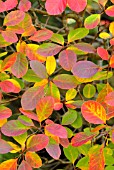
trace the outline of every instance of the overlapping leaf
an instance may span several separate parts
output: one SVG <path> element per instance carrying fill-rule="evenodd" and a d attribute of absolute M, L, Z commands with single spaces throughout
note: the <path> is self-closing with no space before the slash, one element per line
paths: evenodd
<path fill-rule="evenodd" d="M 114 91 L 112 92 L 111 92 L 105 97 L 105 101 L 108 105 L 113 106 L 114 106 Z"/>
<path fill-rule="evenodd" d="M 11 109 L 8 109 L 10 108 L 3 106 L 5 105 L 0 105 L 0 120 L 8 118 L 12 115 L 12 113 Z"/>
<path fill-rule="evenodd" d="M 21 0 L 19 3 L 18 7 L 20 11 L 27 12 L 31 7 L 31 2 L 28 0 Z"/>
<path fill-rule="evenodd" d="M 32 170 L 32 167 L 28 164 L 30 163 L 27 163 L 24 159 L 19 166 L 18 169 L 19 170 L 24 170 L 24 169 L 28 170 Z"/>
<path fill-rule="evenodd" d="M 4 140 L 0 139 L 0 154 L 4 154 L 9 152 L 13 150 L 13 148 Z"/>
<path fill-rule="evenodd" d="M 10 170 L 17 170 L 17 159 L 11 159 L 7 160 L 1 163 L 0 166 L 0 170 L 7 170 L 5 169 Z"/>

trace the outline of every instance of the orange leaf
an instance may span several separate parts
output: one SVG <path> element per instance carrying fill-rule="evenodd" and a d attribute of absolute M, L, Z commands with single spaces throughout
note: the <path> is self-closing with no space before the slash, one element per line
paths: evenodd
<path fill-rule="evenodd" d="M 6 161 L 5 161 L 0 164 L 0 170 L 17 170 L 17 159 L 10 159 Z"/>
<path fill-rule="evenodd" d="M 90 123 L 97 124 L 101 124 L 106 123 L 106 112 L 103 106 L 99 103 L 95 101 L 90 100 L 85 102 L 84 103 L 81 108 L 82 114 L 85 119 L 86 120 Z"/>

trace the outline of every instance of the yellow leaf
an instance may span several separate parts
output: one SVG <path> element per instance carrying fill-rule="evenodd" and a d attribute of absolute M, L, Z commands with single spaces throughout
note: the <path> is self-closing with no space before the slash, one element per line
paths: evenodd
<path fill-rule="evenodd" d="M 114 21 L 110 23 L 109 28 L 110 33 L 114 36 Z"/>
<path fill-rule="evenodd" d="M 21 52 L 21 53 L 25 54 L 26 44 L 23 40 L 22 42 L 19 41 L 16 46 L 16 48 L 17 52 Z"/>
<path fill-rule="evenodd" d="M 77 91 L 73 88 L 71 89 L 70 89 L 66 92 L 66 96 L 65 97 L 66 101 L 68 101 L 74 99 L 77 94 Z"/>
<path fill-rule="evenodd" d="M 110 38 L 110 34 L 107 33 L 107 32 L 103 32 L 99 34 L 99 37 L 103 39 L 107 39 Z"/>
<path fill-rule="evenodd" d="M 56 61 L 54 57 L 55 56 L 49 56 L 48 58 L 47 56 L 46 65 L 46 69 L 48 74 L 50 75 L 55 71 L 56 67 Z"/>
<path fill-rule="evenodd" d="M 0 170 L 16 170 L 17 168 L 17 159 L 8 159 L 10 160 L 5 161 L 0 164 Z"/>
<path fill-rule="evenodd" d="M 10 153 L 16 153 L 20 151 L 21 149 L 19 146 L 11 142 L 6 142 L 15 150 L 10 151 Z"/>
<path fill-rule="evenodd" d="M 4 119 L 0 120 L 0 127 L 2 127 L 7 121 L 7 119 Z"/>
<path fill-rule="evenodd" d="M 41 86 L 45 86 L 48 82 L 48 80 L 46 79 L 45 79 L 41 80 L 41 81 L 34 84 L 34 87 Z"/>

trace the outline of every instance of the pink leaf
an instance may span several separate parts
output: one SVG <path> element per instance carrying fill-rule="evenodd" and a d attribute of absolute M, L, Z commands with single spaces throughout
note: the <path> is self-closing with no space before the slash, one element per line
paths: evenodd
<path fill-rule="evenodd" d="M 38 119 L 37 115 L 33 112 L 28 110 L 23 110 L 22 108 L 18 109 L 20 110 L 20 112 L 29 118 L 34 120 L 38 121 Z"/>
<path fill-rule="evenodd" d="M 6 30 L 8 31 L 2 31 L 2 33 L 1 33 L 3 37 L 7 42 L 14 43 L 18 41 L 18 38 L 16 34 L 15 33 L 15 32 L 10 31 Z"/>
<path fill-rule="evenodd" d="M 90 61 L 80 61 L 76 63 L 75 63 L 72 69 L 72 73 L 75 74 L 73 75 L 81 78 L 89 78 L 96 74 L 99 70 L 99 66 Z"/>
<path fill-rule="evenodd" d="M 47 29 L 44 29 L 40 30 L 36 32 L 35 33 L 34 35 L 29 38 L 29 39 L 34 41 L 39 42 L 45 41 L 51 38 L 53 34 L 53 32 Z"/>
<path fill-rule="evenodd" d="M 68 138 L 59 138 L 60 144 L 65 148 L 67 148 L 69 146 L 69 142 Z"/>
<path fill-rule="evenodd" d="M 27 12 L 31 7 L 31 2 L 28 0 L 20 0 L 18 7 L 20 11 Z"/>
<path fill-rule="evenodd" d="M 114 106 L 114 91 L 112 92 L 111 92 L 105 97 L 105 101 L 108 105 L 113 106 Z"/>
<path fill-rule="evenodd" d="M 95 53 L 96 50 L 95 49 L 93 46 L 87 43 L 85 43 L 81 42 L 83 43 L 78 43 L 74 46 L 80 50 L 84 51 L 85 52 L 91 53 Z"/>
<path fill-rule="evenodd" d="M 77 59 L 76 56 L 76 55 L 73 51 L 69 50 L 62 50 L 64 51 L 60 52 L 59 57 L 59 62 L 60 64 L 63 68 L 64 69 L 68 71 L 70 71 L 72 68 Z"/>
<path fill-rule="evenodd" d="M 114 5 L 110 6 L 105 10 L 105 13 L 109 16 L 114 17 Z"/>
<path fill-rule="evenodd" d="M 96 134 L 90 134 L 88 135 L 84 132 L 80 132 L 78 133 L 73 137 L 71 141 L 72 145 L 73 146 L 77 147 L 82 145 L 91 140 L 92 140 L 95 135 Z"/>
<path fill-rule="evenodd" d="M 101 47 L 98 47 L 97 50 L 98 55 L 104 60 L 108 60 L 109 59 L 109 55 L 107 50 Z"/>
<path fill-rule="evenodd" d="M 18 170 L 32 170 L 32 167 L 28 164 L 30 163 L 27 163 L 24 159 L 19 166 Z"/>
<path fill-rule="evenodd" d="M 18 3 L 18 0 L 6 0 L 5 2 L 1 1 L 0 2 L 0 12 L 2 12 L 10 10 L 16 7 Z"/>
<path fill-rule="evenodd" d="M 61 138 L 67 138 L 67 132 L 65 128 L 61 125 L 53 123 L 52 124 L 46 125 L 45 129 L 52 134 Z"/>
<path fill-rule="evenodd" d="M 51 0 L 46 0 L 46 2 L 45 7 L 48 13 L 48 14 L 52 15 L 56 15 L 60 14 L 65 10 L 67 2 L 67 0 L 53 0 L 55 1 Z"/>
<path fill-rule="evenodd" d="M 84 10 L 87 4 L 87 0 L 67 0 L 68 5 L 70 8 L 72 10 L 78 13 Z"/>
<path fill-rule="evenodd" d="M 8 108 L 2 105 L 0 105 L 0 120 L 8 118 L 12 115 L 12 113 L 11 109 Z"/>
<path fill-rule="evenodd" d="M 42 150 L 43 149 L 48 145 L 49 141 L 48 135 L 47 137 L 45 134 L 37 134 L 39 135 L 35 135 L 31 137 L 27 140 L 27 148 L 28 150 L 33 152 Z"/>
<path fill-rule="evenodd" d="M 4 140 L 0 139 L 0 154 L 5 154 L 11 151 L 12 150 L 14 149 Z"/>

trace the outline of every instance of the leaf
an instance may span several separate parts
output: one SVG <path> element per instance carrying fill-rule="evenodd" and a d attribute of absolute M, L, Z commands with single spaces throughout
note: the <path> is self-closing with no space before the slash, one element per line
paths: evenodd
<path fill-rule="evenodd" d="M 0 53 L 0 58 L 6 55 L 7 55 L 8 52 L 4 52 Z"/>
<path fill-rule="evenodd" d="M 68 35 L 68 43 L 72 42 L 76 40 L 84 38 L 89 32 L 89 30 L 85 28 L 76 28 L 78 29 L 70 30 L 70 31 Z"/>
<path fill-rule="evenodd" d="M 18 8 L 20 11 L 27 12 L 31 7 L 31 2 L 28 0 L 21 0 L 19 3 Z"/>
<path fill-rule="evenodd" d="M 13 150 L 9 152 L 11 153 L 16 153 L 22 150 L 21 149 L 21 148 L 17 145 L 12 142 L 7 141 L 9 142 L 8 143 L 13 149 Z"/>
<path fill-rule="evenodd" d="M 91 169 L 96 170 L 94 169 L 100 170 L 104 170 L 105 164 L 105 162 L 103 150 L 103 145 L 100 146 L 96 145 L 94 146 L 91 148 L 90 147 L 89 154 L 89 169 Z"/>
<path fill-rule="evenodd" d="M 86 84 L 83 89 L 83 94 L 86 98 L 90 98 L 94 97 L 95 93 L 96 93 L 96 89 L 95 89 L 94 85 L 88 84 Z"/>
<path fill-rule="evenodd" d="M 78 13 L 84 10 L 87 4 L 87 0 L 80 0 L 82 1 L 78 0 L 74 1 L 76 0 L 67 0 L 68 6 L 69 6 L 71 10 L 76 11 L 74 12 Z"/>
<path fill-rule="evenodd" d="M 0 166 L 0 170 L 7 170 L 5 169 L 10 170 L 17 170 L 17 159 L 11 159 L 7 160 L 1 163 Z"/>
<path fill-rule="evenodd" d="M 75 47 L 79 49 L 80 50 L 84 51 L 85 52 L 91 53 L 95 53 L 96 49 L 90 44 L 82 42 L 83 43 L 79 43 L 75 44 Z"/>
<path fill-rule="evenodd" d="M 8 11 L 16 7 L 18 3 L 18 1 L 16 0 L 6 0 L 5 2 L 1 1 L 0 0 L 0 5 L 1 9 L 0 7 L 0 12 L 3 12 Z"/>
<path fill-rule="evenodd" d="M 23 76 L 23 79 L 29 82 L 40 82 L 42 79 L 37 76 L 32 69 L 28 69 L 27 73 Z"/>
<path fill-rule="evenodd" d="M 17 136 L 13 136 L 14 140 L 18 142 L 22 147 L 24 146 L 25 148 L 25 144 L 27 137 L 27 132 L 26 132 L 22 134 Z"/>
<path fill-rule="evenodd" d="M 107 39 L 110 38 L 110 34 L 106 32 L 101 32 L 99 35 L 99 37 L 103 39 Z"/>
<path fill-rule="evenodd" d="M 59 138 L 59 143 L 65 148 L 67 148 L 69 146 L 69 142 L 68 138 Z"/>
<path fill-rule="evenodd" d="M 2 63 L 1 67 L 1 71 L 4 71 L 11 67 L 14 63 L 15 63 L 16 59 L 18 53 L 14 52 L 14 53 L 5 58 L 3 62 Z"/>
<path fill-rule="evenodd" d="M 109 55 L 107 50 L 101 47 L 98 47 L 97 50 L 97 54 L 104 60 L 108 60 L 109 59 Z"/>
<path fill-rule="evenodd" d="M 111 68 L 114 68 L 114 55 L 112 55 L 110 59 L 110 62 L 109 63 Z"/>
<path fill-rule="evenodd" d="M 62 45 L 64 45 L 64 39 L 63 35 L 55 33 L 54 32 L 51 38 L 51 41 L 58 43 Z"/>
<path fill-rule="evenodd" d="M 42 161 L 38 154 L 37 154 L 34 152 L 28 152 L 30 151 L 26 152 L 25 158 L 29 165 L 34 168 L 38 168 L 42 166 Z"/>
<path fill-rule="evenodd" d="M 0 154 L 5 154 L 11 151 L 12 150 L 14 149 L 5 141 L 6 140 L 0 139 Z"/>
<path fill-rule="evenodd" d="M 12 67 L 11 65 L 11 70 L 12 74 L 18 78 L 19 78 L 23 77 L 26 73 L 28 69 L 28 61 L 25 56 L 25 55 L 21 53 L 20 52 L 17 56 L 15 63 L 14 63 Z"/>
<path fill-rule="evenodd" d="M 114 17 L 114 5 L 110 6 L 105 10 L 105 12 L 106 14 L 111 17 Z"/>
<path fill-rule="evenodd" d="M 81 168 L 79 169 L 84 169 L 82 168 L 87 167 L 88 169 L 89 164 L 88 166 L 89 157 L 85 156 L 86 157 L 81 158 L 76 165 L 76 167 Z"/>
<path fill-rule="evenodd" d="M 12 44 L 12 43 L 7 42 L 0 33 L 0 47 L 6 47 Z"/>
<path fill-rule="evenodd" d="M 114 106 L 114 91 L 109 93 L 108 94 L 105 98 L 105 103 L 111 106 Z"/>
<path fill-rule="evenodd" d="M 2 33 L 1 33 L 3 37 L 7 42 L 12 43 L 16 43 L 18 40 L 18 38 L 16 34 L 14 34 L 16 33 L 11 31 L 5 30 L 7 31 L 2 31 Z"/>
<path fill-rule="evenodd" d="M 75 121 L 71 124 L 71 126 L 77 129 L 83 126 L 81 125 L 83 124 L 82 121 L 82 116 L 78 113 L 77 112 L 77 117 Z"/>
<path fill-rule="evenodd" d="M 37 53 L 37 51 L 39 47 L 39 45 L 33 44 L 27 44 L 26 47 L 26 53 L 27 57 L 31 60 L 37 60 L 41 62 L 42 62 L 46 61 L 46 57 L 42 56 Z"/>
<path fill-rule="evenodd" d="M 67 138 L 67 132 L 65 128 L 61 125 L 54 123 L 50 124 L 45 126 L 45 130 L 52 134 L 53 135 L 57 136 L 61 138 Z"/>
<path fill-rule="evenodd" d="M 10 108 L 3 106 L 5 105 L 0 105 L 0 120 L 8 118 L 12 115 L 12 113 L 11 109 L 8 109 Z"/>
<path fill-rule="evenodd" d="M 74 147 L 70 144 L 67 148 L 63 148 L 64 153 L 66 157 L 70 162 L 74 164 L 74 163 L 78 157 L 78 151 L 76 147 Z"/>
<path fill-rule="evenodd" d="M 80 132 L 78 133 L 72 138 L 71 142 L 72 146 L 77 147 L 82 145 L 93 139 L 93 137 L 96 135 L 92 133 L 90 134 L 89 135 L 84 132 Z"/>
<path fill-rule="evenodd" d="M 109 26 L 109 30 L 110 32 L 114 37 L 114 22 L 111 22 Z"/>
<path fill-rule="evenodd" d="M 36 110 L 39 122 L 41 122 L 46 119 L 52 114 L 54 106 L 54 101 L 53 97 L 49 96 L 48 96 L 41 98 L 38 102 L 36 108 Z"/>
<path fill-rule="evenodd" d="M 99 103 L 95 101 L 90 100 L 85 102 L 84 103 L 81 108 L 81 110 L 82 114 L 86 121 L 88 121 L 90 123 L 97 124 L 101 124 L 106 123 L 106 112 L 103 106 Z"/>
<path fill-rule="evenodd" d="M 99 3 L 104 7 L 106 4 L 108 0 L 98 0 Z"/>
<path fill-rule="evenodd" d="M 48 58 L 47 56 L 46 63 L 46 69 L 49 76 L 50 74 L 51 76 L 52 72 L 53 74 L 56 68 L 56 61 L 54 56 L 49 56 Z"/>
<path fill-rule="evenodd" d="M 65 99 L 67 101 L 74 99 L 76 97 L 77 93 L 76 89 L 72 88 L 73 89 L 70 89 L 66 92 Z"/>
<path fill-rule="evenodd" d="M 23 21 L 24 17 L 25 17 L 25 13 L 19 10 L 14 10 L 16 11 L 11 11 L 11 12 L 7 14 L 4 20 L 4 25 L 9 26 L 14 26 L 18 24 L 22 21 Z"/>
<path fill-rule="evenodd" d="M 19 120 L 11 120 L 9 121 L 5 124 L 2 126 L 1 130 L 4 135 L 9 136 L 17 136 L 22 134 L 26 132 L 29 128 L 21 123 Z"/>
<path fill-rule="evenodd" d="M 20 115 L 18 118 L 18 119 L 23 125 L 28 126 L 34 126 L 34 125 L 31 119 L 24 115 Z"/>
<path fill-rule="evenodd" d="M 73 75 L 81 78 L 89 78 L 96 74 L 99 70 L 99 66 L 90 61 L 79 61 L 75 63 L 71 71 L 72 71 Z"/>
<path fill-rule="evenodd" d="M 3 92 L 4 91 L 6 93 L 10 93 L 11 92 L 15 93 L 19 93 L 21 89 L 21 86 L 20 85 L 16 80 L 12 79 L 7 79 L 7 80 L 0 82 L 0 86 Z"/>
<path fill-rule="evenodd" d="M 45 57 L 50 56 L 51 56 L 55 55 L 60 52 L 60 51 L 62 48 L 62 46 L 52 43 L 42 43 L 44 44 L 40 45 L 37 51 L 38 53 L 39 54 L 43 56 L 47 56 Z"/>
<path fill-rule="evenodd" d="M 25 30 L 21 27 L 17 25 L 13 26 L 7 26 L 6 31 L 12 32 L 16 34 L 22 34 L 24 31 Z"/>
<path fill-rule="evenodd" d="M 61 155 L 61 151 L 58 143 L 55 143 L 57 142 L 53 139 L 51 137 L 49 143 L 46 147 L 46 150 L 50 156 L 56 160 L 59 159 L 60 155 Z"/>
<path fill-rule="evenodd" d="M 76 111 L 72 109 L 68 109 L 68 111 L 63 115 L 62 120 L 62 125 L 67 125 L 71 124 L 76 120 L 77 116 L 77 112 Z"/>
<path fill-rule="evenodd" d="M 39 135 L 34 135 L 28 138 L 27 143 L 27 150 L 31 151 L 32 152 L 39 151 L 43 149 L 48 145 L 49 141 L 48 135 L 47 137 L 45 134 L 37 134 Z"/>
<path fill-rule="evenodd" d="M 77 85 L 78 84 L 77 81 L 74 76 L 66 74 L 59 74 L 61 75 L 56 75 L 58 76 L 54 77 L 53 81 L 57 87 L 61 88 L 62 89 L 68 89 L 75 88 Z"/>
<path fill-rule="evenodd" d="M 77 60 L 76 54 L 72 51 L 70 50 L 63 50 L 63 51 L 59 53 L 59 63 L 62 67 L 64 69 L 68 71 L 70 71 L 72 68 L 74 64 Z"/>
<path fill-rule="evenodd" d="M 30 66 L 32 69 L 38 76 L 39 77 L 43 79 L 47 78 L 48 77 L 46 69 L 44 65 L 40 62 L 36 60 L 32 60 L 34 61 L 30 61 Z"/>
<path fill-rule="evenodd" d="M 20 110 L 20 112 L 29 118 L 34 120 L 38 121 L 38 119 L 37 115 L 33 112 L 29 110 L 23 110 L 22 108 L 18 109 Z"/>
<path fill-rule="evenodd" d="M 85 28 L 90 29 L 92 29 L 96 27 L 100 22 L 100 14 L 93 14 L 89 16 L 85 19 L 84 24 Z"/>
<path fill-rule="evenodd" d="M 45 7 L 49 15 L 57 15 L 62 13 L 65 9 L 67 4 L 67 0 L 54 0 L 56 1 L 50 0 L 46 0 Z"/>
<path fill-rule="evenodd" d="M 23 160 L 20 165 L 19 164 L 18 170 L 26 170 L 24 169 L 28 170 L 32 170 L 32 168 L 29 164 L 29 163 L 26 162 L 28 161 Z"/>
<path fill-rule="evenodd" d="M 39 31 L 35 32 L 35 34 L 28 39 L 33 41 L 37 42 L 40 42 L 45 41 L 51 38 L 53 34 L 54 33 L 50 30 L 46 29 L 41 29 L 43 30 L 37 30 Z"/>
<path fill-rule="evenodd" d="M 29 88 L 22 96 L 21 101 L 22 108 L 25 110 L 32 110 L 36 107 L 37 103 L 44 95 L 44 88 L 42 87 L 33 87 Z"/>

